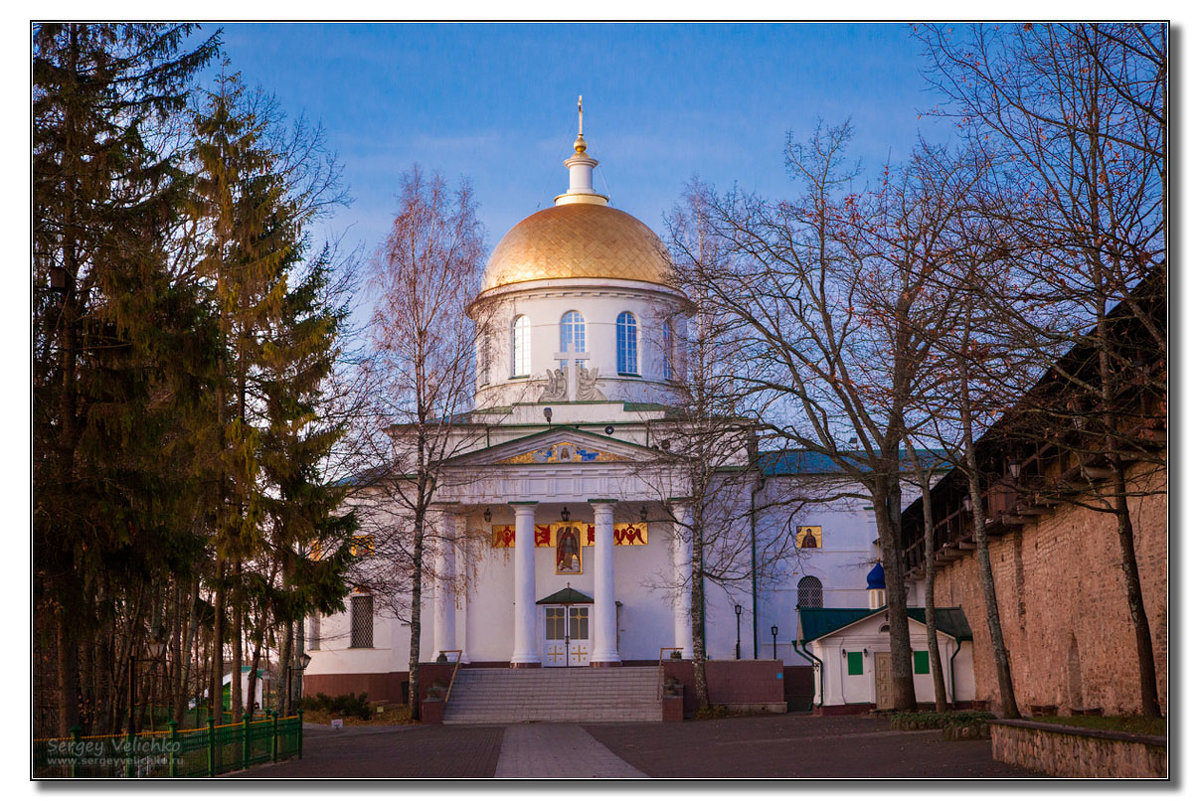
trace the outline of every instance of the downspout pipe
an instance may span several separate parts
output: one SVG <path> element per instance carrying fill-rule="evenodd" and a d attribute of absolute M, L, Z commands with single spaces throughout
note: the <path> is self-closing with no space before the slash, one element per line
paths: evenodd
<path fill-rule="evenodd" d="M 951 705 L 951 709 L 956 708 L 957 699 L 956 698 L 956 672 L 954 666 L 954 660 L 961 648 L 962 642 L 961 638 L 954 637 L 956 647 L 954 653 L 949 657 L 950 685 L 951 697 L 950 701 Z"/>
<path fill-rule="evenodd" d="M 756 498 L 758 493 L 765 487 L 765 476 L 759 475 L 754 488 L 751 492 L 751 507 L 750 511 L 751 531 L 751 632 L 753 644 L 753 657 L 756 661 L 759 656 L 758 615 L 758 591 L 757 546 L 756 531 L 757 513 Z"/>
<path fill-rule="evenodd" d="M 807 649 L 805 644 L 803 650 L 801 650 L 796 640 L 792 640 L 791 643 L 795 652 L 809 660 L 813 665 L 817 667 L 820 677 L 820 683 L 817 694 L 819 699 L 819 703 L 813 698 L 813 709 L 819 706 L 823 706 L 824 684 L 824 674 L 825 674 L 823 662 Z"/>

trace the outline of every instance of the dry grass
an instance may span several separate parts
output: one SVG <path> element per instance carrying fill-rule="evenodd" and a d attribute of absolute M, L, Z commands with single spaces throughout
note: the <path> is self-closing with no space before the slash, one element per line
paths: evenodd
<path fill-rule="evenodd" d="M 400 725 L 412 723 L 407 705 L 394 704 L 378 705 L 374 703 L 371 707 L 371 719 L 363 720 L 355 716 L 334 715 L 326 710 L 318 710 L 304 711 L 304 722 L 325 725 L 329 725 L 333 719 L 340 717 L 345 727 L 362 726 Z"/>

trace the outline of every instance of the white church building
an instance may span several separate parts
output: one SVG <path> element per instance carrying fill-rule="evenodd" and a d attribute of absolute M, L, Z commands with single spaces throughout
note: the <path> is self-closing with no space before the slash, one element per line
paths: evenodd
<path fill-rule="evenodd" d="M 527 217 L 506 234 L 491 254 L 471 316 L 486 308 L 491 321 L 479 346 L 475 410 L 461 422 L 462 444 L 439 489 L 430 577 L 422 606 L 421 662 L 433 662 L 444 652 L 467 668 L 584 668 L 655 665 L 674 650 L 691 659 L 692 495 L 682 471 L 670 467 L 670 440 L 678 430 L 675 343 L 691 304 L 673 284 L 669 255 L 653 231 L 593 189 L 592 172 L 599 162 L 588 154 L 581 130 L 568 160 L 569 186 L 550 206 Z M 785 667 L 811 664 L 797 647 L 798 607 L 868 607 L 866 577 L 876 562 L 874 514 L 867 501 L 791 502 L 845 480 L 828 461 L 804 452 L 759 453 L 749 426 L 728 466 L 745 488 L 722 531 L 734 543 L 720 566 L 731 578 L 706 584 L 706 654 L 711 660 L 777 660 Z M 309 622 L 305 693 L 367 692 L 373 699 L 397 701 L 408 671 L 409 628 L 368 593 L 354 592 L 343 613 Z"/>

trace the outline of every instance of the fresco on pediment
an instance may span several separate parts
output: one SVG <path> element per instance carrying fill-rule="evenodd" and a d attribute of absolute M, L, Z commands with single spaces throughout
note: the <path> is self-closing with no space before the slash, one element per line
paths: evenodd
<path fill-rule="evenodd" d="M 556 464 L 624 461 L 624 458 L 614 453 L 600 450 L 593 450 L 567 441 L 563 441 L 500 460 L 497 464 Z"/>

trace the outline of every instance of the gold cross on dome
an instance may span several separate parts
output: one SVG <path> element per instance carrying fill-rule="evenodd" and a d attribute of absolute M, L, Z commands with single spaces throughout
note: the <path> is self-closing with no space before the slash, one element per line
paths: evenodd
<path fill-rule="evenodd" d="M 582 95 L 579 95 L 578 100 L 579 131 L 578 131 L 580 138 L 583 134 L 583 110 Z"/>

